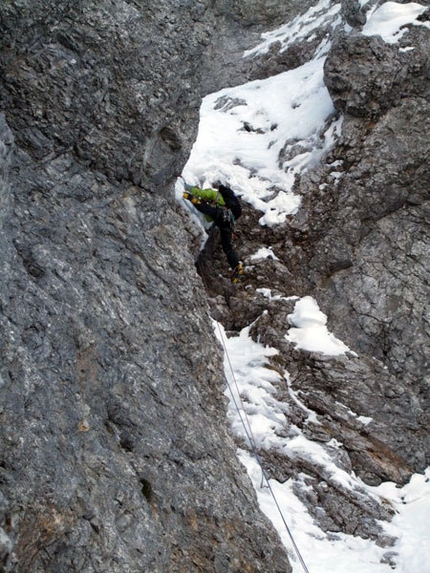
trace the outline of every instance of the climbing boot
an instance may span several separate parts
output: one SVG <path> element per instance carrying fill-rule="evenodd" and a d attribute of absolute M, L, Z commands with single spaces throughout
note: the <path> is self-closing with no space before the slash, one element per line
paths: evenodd
<path fill-rule="evenodd" d="M 239 282 L 240 278 L 240 276 L 244 274 L 244 269 L 242 261 L 241 263 L 240 261 L 233 271 L 232 276 L 232 281 L 235 285 L 236 284 Z"/>

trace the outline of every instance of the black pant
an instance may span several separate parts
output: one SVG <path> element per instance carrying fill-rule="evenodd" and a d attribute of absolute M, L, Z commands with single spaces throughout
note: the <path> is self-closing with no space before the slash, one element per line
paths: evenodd
<path fill-rule="evenodd" d="M 234 270 L 240 261 L 237 254 L 233 248 L 232 239 L 233 230 L 230 222 L 225 222 L 224 209 L 225 208 L 211 205 L 205 201 L 201 201 L 202 203 L 194 205 L 200 212 L 211 217 L 214 223 L 220 230 L 222 248 L 227 257 L 228 262 Z"/>

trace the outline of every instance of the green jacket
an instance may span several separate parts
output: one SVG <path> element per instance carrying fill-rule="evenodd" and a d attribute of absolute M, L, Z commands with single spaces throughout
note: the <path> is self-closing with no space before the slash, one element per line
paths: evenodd
<path fill-rule="evenodd" d="M 214 189 L 209 188 L 207 189 L 201 189 L 198 187 L 192 187 L 188 190 L 191 194 L 201 198 L 202 199 L 217 206 L 225 206 L 225 202 L 220 192 Z"/>
<path fill-rule="evenodd" d="M 209 189 L 201 189 L 198 187 L 192 187 L 188 189 L 192 195 L 196 196 L 216 206 L 225 206 L 225 202 L 220 192 L 215 189 L 207 188 Z M 208 215 L 204 215 L 205 219 L 210 223 L 213 219 Z"/>

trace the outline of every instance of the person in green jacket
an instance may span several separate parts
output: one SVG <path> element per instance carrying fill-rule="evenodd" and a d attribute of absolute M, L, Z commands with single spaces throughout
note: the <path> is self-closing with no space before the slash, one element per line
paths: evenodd
<path fill-rule="evenodd" d="M 212 221 L 220 230 L 222 248 L 233 271 L 232 280 L 235 284 L 239 279 L 239 275 L 244 274 L 243 265 L 240 261 L 237 254 L 232 245 L 232 240 L 234 223 L 240 216 L 242 211 L 240 203 L 232 189 L 218 182 L 213 184 L 213 188 L 201 189 L 196 186 L 190 186 L 184 181 L 184 190 L 183 197 L 191 202 L 197 210 L 203 214 L 208 222 Z"/>

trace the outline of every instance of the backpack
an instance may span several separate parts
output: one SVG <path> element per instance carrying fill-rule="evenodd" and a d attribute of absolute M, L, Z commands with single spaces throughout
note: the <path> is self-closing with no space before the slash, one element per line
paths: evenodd
<path fill-rule="evenodd" d="M 222 217 L 221 222 L 222 220 L 223 225 L 227 226 L 227 225 L 231 228 L 233 228 L 235 219 L 235 217 L 231 209 L 227 207 L 222 207 Z"/>
<path fill-rule="evenodd" d="M 235 194 L 230 188 L 220 184 L 219 187 L 219 191 L 223 198 L 227 208 L 233 216 L 233 222 L 241 216 L 242 210 L 239 200 Z"/>

